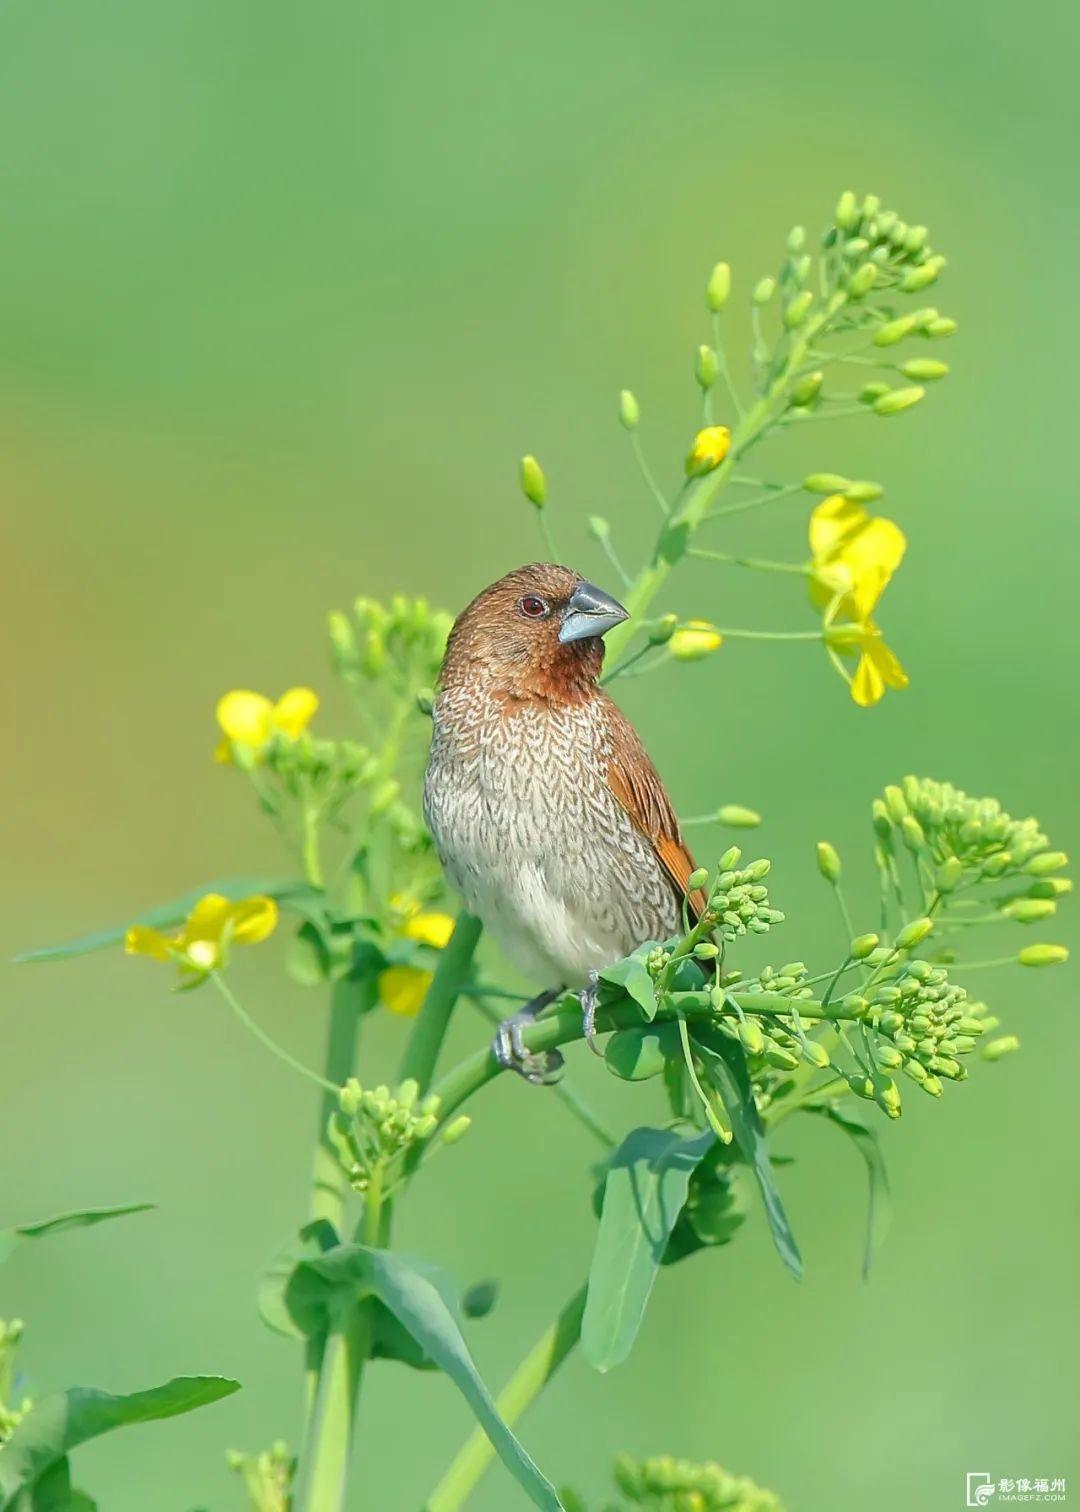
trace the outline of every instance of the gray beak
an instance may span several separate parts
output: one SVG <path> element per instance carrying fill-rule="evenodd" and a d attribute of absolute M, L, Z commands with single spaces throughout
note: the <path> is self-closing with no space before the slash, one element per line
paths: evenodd
<path fill-rule="evenodd" d="M 559 632 L 559 639 L 563 644 L 601 636 L 630 617 L 628 611 L 612 597 L 588 581 L 582 581 L 569 599 Z"/>

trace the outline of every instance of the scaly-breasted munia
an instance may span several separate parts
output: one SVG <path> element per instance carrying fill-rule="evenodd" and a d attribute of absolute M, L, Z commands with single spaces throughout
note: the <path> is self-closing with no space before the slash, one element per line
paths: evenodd
<path fill-rule="evenodd" d="M 580 990 L 591 1044 L 597 972 L 648 939 L 665 939 L 678 932 L 689 879 L 695 868 L 665 788 L 632 725 L 599 685 L 606 632 L 629 617 L 620 603 L 565 566 L 535 564 L 517 569 L 487 588 L 460 614 L 449 637 L 434 712 L 434 732 L 425 781 L 424 811 L 447 875 L 464 902 L 517 965 L 545 991 L 500 1027 L 494 1046 L 498 1058 L 534 1081 L 543 1080 L 559 1057 L 542 1062 L 526 1053 L 520 1036 L 523 1026 L 565 989 Z M 689 899 L 692 917 L 705 902 L 696 894 Z"/>

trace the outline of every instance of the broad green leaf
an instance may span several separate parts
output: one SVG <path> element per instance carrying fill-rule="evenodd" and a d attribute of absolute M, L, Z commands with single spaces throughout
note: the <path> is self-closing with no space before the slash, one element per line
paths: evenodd
<path fill-rule="evenodd" d="M 660 1075 L 664 1070 L 667 1060 L 679 1052 L 677 1027 L 670 1023 L 651 1024 L 620 1030 L 610 1036 L 605 1046 L 604 1057 L 609 1070 L 619 1078 L 630 1081 L 641 1081 Z"/>
<path fill-rule="evenodd" d="M 317 1219 L 306 1225 L 275 1253 L 258 1286 L 256 1303 L 259 1316 L 270 1330 L 283 1336 L 300 1339 L 308 1336 L 294 1319 L 286 1302 L 286 1290 L 296 1268 L 302 1261 L 316 1258 L 339 1244 L 339 1234 L 327 1219 Z"/>
<path fill-rule="evenodd" d="M 796 1280 L 803 1276 L 802 1258 L 777 1187 L 770 1159 L 765 1132 L 754 1098 L 742 1046 L 718 1031 L 695 1026 L 694 1040 L 720 1093 L 731 1121 L 732 1131 L 742 1153 L 752 1167 L 760 1189 L 775 1246 L 782 1260 Z"/>
<path fill-rule="evenodd" d="M 493 1400 L 475 1368 L 459 1326 L 456 1287 L 437 1267 L 396 1254 L 355 1245 L 342 1245 L 321 1258 L 299 1265 L 288 1298 L 308 1324 L 321 1313 L 325 1318 L 340 1312 L 341 1293 L 376 1297 L 437 1367 L 447 1374 L 462 1393 L 500 1458 L 535 1506 L 546 1512 L 561 1512 L 557 1494 L 497 1412 Z"/>
<path fill-rule="evenodd" d="M 891 1222 L 891 1197 L 885 1161 L 876 1132 L 838 1104 L 826 1104 L 808 1111 L 819 1112 L 844 1131 L 852 1140 L 866 1165 L 869 1187 L 867 1226 L 862 1272 L 863 1278 L 868 1278 L 874 1255 L 884 1241 Z"/>
<path fill-rule="evenodd" d="M 655 985 L 645 964 L 648 955 L 654 947 L 650 944 L 646 944 L 627 957 L 603 969 L 599 974 L 600 982 L 618 988 L 641 1007 L 647 1019 L 652 1020 L 657 1010 Z"/>
<path fill-rule="evenodd" d="M 53 1218 L 0 1231 L 0 1263 L 4 1262 L 23 1241 L 44 1237 L 70 1229 L 89 1227 L 116 1218 L 155 1209 L 155 1203 L 134 1203 L 118 1206 L 74 1211 Z"/>
<path fill-rule="evenodd" d="M 308 905 L 314 905 L 322 896 L 305 881 L 241 877 L 213 880 L 175 900 L 138 914 L 119 925 L 97 931 L 61 944 L 31 950 L 15 957 L 14 964 L 27 964 L 73 957 L 113 946 L 122 942 L 128 928 L 135 923 L 161 929 L 181 924 L 197 901 L 206 894 L 214 892 L 234 900 L 257 894 L 273 897 L 281 904 L 308 915 Z"/>
<path fill-rule="evenodd" d="M 590 1364 L 602 1372 L 621 1362 L 630 1352 L 670 1236 L 686 1200 L 691 1175 L 716 1138 L 710 1131 L 686 1139 L 676 1131 L 644 1127 L 632 1130 L 612 1156 L 605 1183 L 599 1229 L 591 1267 L 582 1330 L 583 1351 Z"/>
<path fill-rule="evenodd" d="M 20 1492 L 39 1483 L 70 1451 L 85 1442 L 120 1427 L 172 1417 L 211 1403 L 240 1390 L 237 1381 L 215 1376 L 175 1378 L 161 1386 L 123 1396 L 89 1388 L 75 1387 L 41 1400 L 19 1426 L 0 1454 L 0 1508 L 6 1512 L 15 1505 Z"/>

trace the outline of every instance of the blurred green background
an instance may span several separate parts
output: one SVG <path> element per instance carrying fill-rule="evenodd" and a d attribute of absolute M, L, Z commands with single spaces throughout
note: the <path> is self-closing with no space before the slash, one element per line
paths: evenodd
<path fill-rule="evenodd" d="M 649 455 L 670 480 L 697 418 L 690 354 L 704 336 L 702 283 L 718 256 L 736 268 L 735 360 L 746 357 L 741 298 L 776 261 L 791 223 L 821 224 L 842 187 L 876 190 L 950 256 L 937 301 L 963 328 L 946 351 L 954 373 L 914 414 L 813 427 L 767 453 L 773 476 L 825 469 L 878 478 L 912 545 L 881 615 L 912 676 L 912 690 L 860 713 L 815 647 L 730 644 L 712 661 L 622 689 L 684 814 L 739 801 L 767 815 L 751 846 L 774 857 L 786 957 L 829 958 L 839 941 L 812 844 L 828 834 L 868 894 L 868 800 L 906 770 L 941 776 L 1040 817 L 1056 844 L 1076 849 L 1077 639 L 1073 257 L 1077 237 L 1075 11 L 1055 4 L 738 4 L 386 5 L 8 0 L 0 13 L 0 433 L 8 693 L 3 954 L 112 922 L 217 875 L 282 865 L 240 779 L 210 761 L 218 692 L 311 681 L 329 700 L 319 728 L 345 731 L 326 667 L 323 614 L 358 593 L 421 592 L 456 610 L 483 584 L 541 550 L 515 477 L 523 450 L 544 460 L 565 557 L 610 582 L 582 522 L 594 510 L 612 518 L 620 552 L 636 562 L 656 524 L 614 415 L 620 385 L 638 392 Z M 1069 970 L 1003 973 L 992 988 L 1025 1052 L 933 1102 L 911 1091 L 902 1124 L 884 1128 L 898 1217 L 869 1286 L 858 1278 L 865 1191 L 857 1157 L 828 1127 L 786 1128 L 784 1184 L 808 1265 L 801 1288 L 782 1271 L 757 1216 L 736 1245 L 663 1275 L 632 1360 L 604 1379 L 575 1359 L 525 1424 L 525 1439 L 550 1475 L 598 1498 L 618 1449 L 713 1457 L 776 1488 L 796 1511 L 962 1507 L 964 1472 L 1077 1478 L 1075 978 Z M 236 1374 L 244 1392 L 188 1419 L 113 1436 L 79 1454 L 79 1478 L 111 1512 L 240 1507 L 222 1451 L 297 1435 L 298 1359 L 254 1317 L 255 1277 L 302 1213 L 315 1111 L 307 1089 L 249 1042 L 210 992 L 174 999 L 163 974 L 114 954 L 47 968 L 4 969 L 1 1226 L 85 1204 L 153 1198 L 159 1212 L 23 1251 L 3 1273 L 0 1312 L 29 1320 L 23 1361 L 40 1391 L 76 1382 L 126 1390 L 202 1369 Z M 478 1131 L 428 1179 L 401 1222 L 401 1240 L 471 1279 L 501 1277 L 499 1314 L 472 1331 L 479 1364 L 497 1384 L 584 1274 L 591 1247 L 587 1137 L 551 1099 L 507 1078 L 476 1103 Z M 357 1457 L 355 1508 L 415 1508 L 470 1424 L 449 1384 L 387 1366 L 371 1373 Z M 806 625 L 799 588 L 724 569 L 680 573 L 668 603 L 733 624 Z M 312 1063 L 321 1056 L 322 999 L 281 981 L 280 943 L 237 963 L 237 985 L 272 1032 Z M 727 542 L 798 557 L 810 505 L 791 500 L 727 533 Z M 579 1049 L 571 1072 L 621 1130 L 649 1114 L 650 1092 L 615 1084 Z M 382 1019 L 365 1036 L 364 1072 L 389 1072 L 404 1029 Z M 479 1512 L 518 1506 L 518 1490 L 495 1469 L 474 1502 Z"/>

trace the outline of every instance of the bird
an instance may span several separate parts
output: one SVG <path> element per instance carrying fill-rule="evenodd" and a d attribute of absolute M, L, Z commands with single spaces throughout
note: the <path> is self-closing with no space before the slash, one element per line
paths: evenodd
<path fill-rule="evenodd" d="M 581 997 L 585 1037 L 594 1051 L 598 973 L 647 940 L 664 941 L 680 931 L 685 910 L 695 920 L 705 908 L 705 895 L 689 885 L 696 868 L 666 789 L 631 722 L 600 685 L 605 634 L 631 617 L 620 602 L 570 567 L 535 562 L 511 571 L 479 593 L 457 618 L 449 635 L 432 710 L 433 733 L 424 782 L 424 817 L 449 882 L 509 959 L 543 990 L 499 1026 L 492 1046 L 497 1062 L 536 1083 L 552 1080 L 563 1060 L 557 1051 L 535 1056 L 523 1044 L 522 1033 L 543 1009 L 570 991 Z"/>

